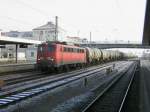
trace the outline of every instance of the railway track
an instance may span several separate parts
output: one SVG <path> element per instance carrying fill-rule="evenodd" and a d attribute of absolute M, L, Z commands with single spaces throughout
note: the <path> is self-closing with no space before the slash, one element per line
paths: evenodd
<path fill-rule="evenodd" d="M 4 76 L 0 76 L 0 79 L 4 81 L 5 82 L 5 86 L 7 86 L 19 83 L 28 81 L 38 79 L 45 77 L 48 77 L 50 75 L 54 75 L 57 73 L 53 73 L 41 72 L 43 73 L 39 72 L 25 72 L 27 73 L 13 74 Z M 86 69 L 82 69 L 73 71 L 71 72 L 73 73 L 84 70 Z M 62 73 L 63 76 L 64 75 L 67 73 Z M 61 74 L 59 75 L 58 76 L 62 75 Z M 108 65 L 110 64 L 105 64 Z M 87 69 L 90 67 L 86 68 Z M 100 66 L 102 66 L 101 64 Z M 90 68 L 92 68 L 91 66 Z"/>
<path fill-rule="evenodd" d="M 36 74 L 35 74 L 28 76 L 21 77 L 12 79 L 4 80 L 6 82 L 5 85 L 5 86 L 12 85 L 18 83 L 32 80 L 41 78 L 46 77 L 48 77 L 48 75 L 44 74 L 43 76 L 43 73 L 38 73 Z"/>
<path fill-rule="evenodd" d="M 29 71 L 31 72 L 27 71 L 22 72 L 18 73 L 19 72 L 14 73 L 4 74 L 0 74 L 0 79 L 6 80 L 13 79 L 25 76 L 31 75 L 36 73 L 38 72 Z"/>
<path fill-rule="evenodd" d="M 68 74 L 64 76 L 64 73 L 54 78 L 51 76 L 45 78 L 29 81 L 28 83 L 24 83 L 24 86 L 19 83 L 21 85 L 17 86 L 14 86 L 14 85 L 6 87 L 3 89 L 5 90 L 0 93 L 0 107 L 2 108 L 9 105 L 20 101 L 38 94 L 48 91 L 57 87 L 59 87 L 66 84 L 79 79 L 89 76 L 93 74 L 98 73 L 102 71 L 105 71 L 106 68 L 109 68 L 113 66 L 111 65 L 104 65 L 106 66 L 101 66 L 89 68 L 85 70 L 83 68 L 82 72 L 80 69 L 77 73 L 77 71 L 70 72 L 65 74 Z M 122 62 L 123 65 L 127 64 L 123 62 Z M 118 63 L 119 65 L 122 63 Z M 12 88 L 14 89 L 11 89 Z"/>
<path fill-rule="evenodd" d="M 122 108 L 123 108 L 126 97 L 130 89 L 130 87 L 132 83 L 134 76 L 135 73 L 137 68 L 137 62 L 131 65 L 128 70 L 120 75 L 116 76 L 117 77 L 107 83 L 103 91 L 101 87 L 98 87 L 91 92 L 95 93 L 95 97 L 83 108 L 82 107 L 82 112 L 122 112 Z"/>
<path fill-rule="evenodd" d="M 98 69 L 104 67 L 109 66 L 107 67 L 113 66 L 114 63 L 110 64 L 112 65 L 107 64 L 109 65 L 100 66 L 102 65 L 96 67 L 92 67 L 84 69 L 82 69 L 66 73 L 59 74 L 51 76 L 47 75 L 46 76 L 46 77 L 39 78 L 32 80 L 25 81 L 25 83 L 23 80 L 25 79 L 21 79 L 21 81 L 17 80 L 17 81 L 21 83 L 15 83 L 11 85 L 7 85 L 2 88 L 3 91 L 0 93 L 0 95 L 7 93 L 8 94 L 13 92 L 16 90 L 12 90 L 11 92 L 11 89 L 17 88 L 21 87 L 21 90 L 23 85 L 26 90 L 26 84 L 28 89 L 29 86 L 27 85 L 34 83 L 36 83 L 47 80 L 46 82 L 52 81 L 50 80 L 56 81 L 60 79 L 67 78 L 77 75 L 87 72 Z M 115 65 L 117 65 L 121 64 L 121 62 L 120 62 Z M 24 82 L 21 82 L 22 80 Z M 8 90 L 10 91 L 7 91 Z"/>

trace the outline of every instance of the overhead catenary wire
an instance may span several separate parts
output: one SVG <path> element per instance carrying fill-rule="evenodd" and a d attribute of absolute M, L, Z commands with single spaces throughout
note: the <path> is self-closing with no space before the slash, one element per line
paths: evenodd
<path fill-rule="evenodd" d="M 0 19 L 4 18 L 5 19 L 9 19 L 7 20 L 12 21 L 18 23 L 19 23 L 19 24 L 24 26 L 24 25 L 28 26 L 32 26 L 35 25 L 26 21 L 20 20 L 12 17 L 6 16 L 2 16 L 1 14 Z M 9 28 L 8 28 L 2 25 L 0 25 L 0 27 L 2 27 L 4 29 L 9 31 L 13 29 Z M 15 25 L 15 30 L 23 30 L 17 25 Z M 14 27 L 14 25 L 11 25 L 11 27 Z"/>
<path fill-rule="evenodd" d="M 14 0 L 12 1 L 16 3 L 14 4 L 18 4 L 31 9 L 35 12 L 36 12 L 43 16 L 47 18 L 48 21 L 50 21 L 54 22 L 54 18 L 56 17 L 48 15 L 48 13 L 38 8 L 36 8 L 29 4 L 21 0 Z M 16 19 L 16 18 L 4 15 L 1 15 L 0 17 L 3 18 L 5 18 L 11 21 L 13 21 L 17 23 L 19 23 L 23 25 L 33 26 L 36 25 L 30 22 L 18 19 Z"/>
<path fill-rule="evenodd" d="M 9 20 L 14 21 L 18 23 L 20 23 L 26 25 L 31 25 L 33 24 L 26 21 L 20 20 L 12 17 L 6 16 L 0 16 L 0 18 L 4 18 Z"/>
<path fill-rule="evenodd" d="M 29 8 L 38 13 L 47 18 L 48 21 L 53 21 L 51 22 L 55 23 L 55 16 L 52 16 L 47 13 L 49 12 L 46 12 L 29 4 L 30 3 L 25 2 L 22 0 L 13 0 L 13 3 L 14 1 L 16 5 L 16 3 L 28 8 Z M 31 27 L 32 23 L 29 23 L 29 22 L 16 19 L 14 17 L 2 16 L 4 17 L 12 21 L 13 21 L 26 25 L 30 25 Z M 65 25 L 64 24 L 64 23 L 61 22 L 61 24 L 63 24 L 64 25 L 61 25 L 57 26 L 64 31 L 62 32 L 67 32 L 69 31 L 65 29 L 60 27 L 61 26 L 67 26 Z M 61 17 L 59 16 L 58 15 L 59 19 L 59 23 L 60 21 Z"/>
<path fill-rule="evenodd" d="M 44 16 L 48 19 L 51 18 L 56 18 L 53 16 L 51 16 L 46 12 L 38 8 L 36 8 L 29 4 L 21 0 L 15 0 L 17 3 L 29 8 L 38 13 Z"/>

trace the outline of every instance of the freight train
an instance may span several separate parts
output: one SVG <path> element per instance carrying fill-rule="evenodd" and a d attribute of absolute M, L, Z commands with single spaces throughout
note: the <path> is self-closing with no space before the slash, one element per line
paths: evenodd
<path fill-rule="evenodd" d="M 103 63 L 101 62 L 106 62 L 114 60 L 118 60 L 123 59 L 127 57 L 128 56 L 123 53 L 118 51 L 107 50 L 103 50 L 96 48 L 91 48 L 87 47 L 85 48 L 74 45 L 69 45 L 64 43 L 58 42 L 47 42 L 43 43 L 38 46 L 37 57 L 37 65 L 38 69 L 42 70 L 43 71 L 47 70 L 52 69 L 56 70 L 67 69 L 70 67 L 82 67 L 87 65 L 96 64 Z"/>

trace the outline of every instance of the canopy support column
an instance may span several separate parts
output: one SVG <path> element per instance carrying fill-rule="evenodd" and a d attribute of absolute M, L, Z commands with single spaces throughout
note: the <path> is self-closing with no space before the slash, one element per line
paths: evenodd
<path fill-rule="evenodd" d="M 18 60 L 18 44 L 16 44 L 16 57 L 15 61 L 17 64 Z"/>

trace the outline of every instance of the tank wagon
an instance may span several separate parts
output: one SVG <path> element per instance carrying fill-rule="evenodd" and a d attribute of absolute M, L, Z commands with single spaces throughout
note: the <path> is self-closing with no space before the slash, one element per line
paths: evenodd
<path fill-rule="evenodd" d="M 107 50 L 103 50 L 96 48 L 91 48 L 87 47 L 85 48 L 73 45 L 68 45 L 64 43 L 56 42 L 45 42 L 38 46 L 37 57 L 37 65 L 38 69 L 44 70 L 51 69 L 65 68 L 72 67 L 78 67 L 76 66 L 82 67 L 85 65 L 96 64 L 104 62 L 106 62 L 114 60 L 119 60 L 124 58 L 128 56 L 123 53 L 118 51 Z"/>
<path fill-rule="evenodd" d="M 87 47 L 84 49 L 86 49 L 87 63 L 93 64 L 98 63 L 100 63 L 101 62 L 103 57 L 102 52 L 100 49 L 96 48 L 91 48 Z"/>

